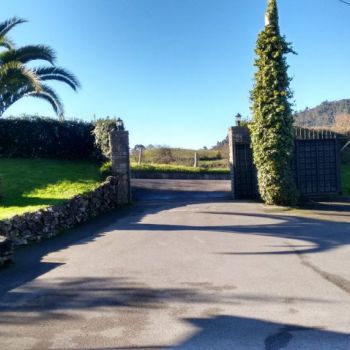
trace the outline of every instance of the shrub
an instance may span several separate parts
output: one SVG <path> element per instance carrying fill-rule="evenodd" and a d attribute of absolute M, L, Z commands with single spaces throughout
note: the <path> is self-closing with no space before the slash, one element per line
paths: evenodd
<path fill-rule="evenodd" d="M 109 134 L 116 126 L 116 118 L 107 118 L 105 119 L 101 119 L 96 122 L 93 130 L 93 134 L 95 138 L 95 145 L 100 152 L 100 155 L 96 155 L 99 156 L 105 159 L 110 159 L 111 153 L 109 138 Z"/>
<path fill-rule="evenodd" d="M 175 157 L 173 156 L 171 148 L 163 147 L 161 149 L 160 147 L 155 158 L 155 162 L 157 163 L 164 164 L 168 164 L 174 161 L 175 161 Z"/>
<path fill-rule="evenodd" d="M 107 178 L 107 177 L 112 175 L 112 167 L 111 169 L 112 164 L 111 161 L 105 161 L 101 166 L 99 170 L 102 177 L 103 178 Z"/>
<path fill-rule="evenodd" d="M 91 158 L 95 151 L 93 131 L 94 125 L 91 123 L 79 121 L 73 121 L 69 120 L 61 121 L 54 119 L 39 117 L 26 116 L 21 118 L 0 118 L 0 157 L 46 158 L 67 159 L 84 159 Z"/>

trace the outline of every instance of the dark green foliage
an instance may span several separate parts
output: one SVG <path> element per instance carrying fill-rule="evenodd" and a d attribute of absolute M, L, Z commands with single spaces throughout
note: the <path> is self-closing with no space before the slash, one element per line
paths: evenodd
<path fill-rule="evenodd" d="M 0 118 L 0 157 L 44 158 L 67 159 L 86 159 L 91 157 L 95 153 L 93 130 L 93 124 L 79 121 L 59 121 L 55 119 L 34 117 L 26 117 L 22 118 Z"/>
<path fill-rule="evenodd" d="M 345 99 L 341 100 L 332 102 L 326 101 L 314 108 L 308 108 L 295 114 L 295 124 L 299 126 L 310 127 L 328 126 L 332 126 L 336 121 L 336 116 L 343 113 L 350 114 L 350 99 Z"/>
<path fill-rule="evenodd" d="M 278 22 L 277 0 L 270 0 L 267 13 L 267 22 L 264 30 L 260 33 L 257 41 L 256 52 L 257 57 L 255 63 L 257 70 L 255 77 L 255 84 L 251 93 L 253 120 L 249 126 L 251 133 L 254 162 L 258 171 L 258 179 L 260 195 L 266 204 L 293 205 L 296 200 L 296 189 L 291 170 L 291 164 L 293 148 L 293 119 L 290 101 L 292 93 L 289 87 L 290 81 L 287 72 L 286 54 L 293 52 L 289 44 L 280 34 Z"/>
<path fill-rule="evenodd" d="M 111 155 L 111 151 L 110 147 L 109 136 L 110 132 L 116 128 L 116 118 L 107 118 L 103 119 L 100 119 L 95 123 L 95 127 L 93 131 L 93 132 L 95 139 L 95 144 L 100 151 L 101 151 L 101 155 L 103 159 L 109 159 Z"/>

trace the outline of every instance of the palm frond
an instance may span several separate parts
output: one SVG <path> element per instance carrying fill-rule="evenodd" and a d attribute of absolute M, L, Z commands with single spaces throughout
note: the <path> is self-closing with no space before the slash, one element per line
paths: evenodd
<path fill-rule="evenodd" d="M 1 23 L 0 24 L 0 37 L 2 37 L 6 35 L 12 28 L 19 24 L 21 24 L 26 22 L 28 21 L 24 19 L 19 17 L 13 17 Z"/>
<path fill-rule="evenodd" d="M 42 89 L 40 92 L 34 91 L 30 91 L 24 94 L 23 97 L 29 96 L 30 97 L 34 97 L 43 99 L 50 103 L 56 114 L 61 118 L 63 117 L 64 113 L 64 107 L 62 102 L 59 97 L 53 89 L 46 85 L 42 85 Z"/>
<path fill-rule="evenodd" d="M 77 89 L 81 87 L 80 83 L 76 76 L 67 70 L 61 67 L 38 67 L 40 68 L 35 68 L 34 71 L 39 78 L 43 81 L 51 80 L 55 80 L 63 82 L 67 84 L 75 91 L 77 91 Z"/>
<path fill-rule="evenodd" d="M 49 62 L 53 65 L 56 58 L 56 55 L 54 50 L 48 46 L 42 45 L 28 45 L 17 49 L 7 50 L 0 53 L 0 61 L 6 63 L 12 61 L 18 61 L 22 63 L 27 63 L 33 60 L 44 60 Z"/>
<path fill-rule="evenodd" d="M 10 50 L 14 49 L 14 45 L 15 46 L 12 40 L 11 41 L 8 37 L 4 36 L 5 37 L 0 37 L 0 47 L 6 48 L 6 49 Z"/>
<path fill-rule="evenodd" d="M 42 85 L 40 79 L 37 75 L 33 70 L 26 67 L 20 63 L 12 61 L 8 63 L 0 65 L 0 91 L 1 93 L 14 91 L 13 93 L 19 88 L 24 85 L 26 85 L 34 89 L 35 91 L 40 92 L 42 89 Z"/>

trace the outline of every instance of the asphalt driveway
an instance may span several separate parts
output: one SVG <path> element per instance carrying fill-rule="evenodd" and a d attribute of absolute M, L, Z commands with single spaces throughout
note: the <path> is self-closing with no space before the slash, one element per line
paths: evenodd
<path fill-rule="evenodd" d="M 104 216 L 71 232 L 41 244 L 19 250 L 16 255 L 16 264 L 0 271 L 0 349 L 231 349 L 350 350 L 350 203 L 340 202 L 333 206 L 321 204 L 309 211 L 286 212 L 277 208 L 269 209 L 257 203 L 234 202 L 229 199 L 229 182 L 156 182 L 139 180 L 134 182 L 135 205 Z"/>

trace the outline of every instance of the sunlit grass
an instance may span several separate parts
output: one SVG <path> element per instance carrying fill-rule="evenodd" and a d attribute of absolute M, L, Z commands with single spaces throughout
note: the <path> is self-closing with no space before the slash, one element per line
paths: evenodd
<path fill-rule="evenodd" d="M 99 165 L 85 161 L 70 161 L 39 159 L 0 159 L 0 219 L 8 218 L 14 215 L 36 210 L 51 205 L 61 204 L 70 198 L 78 194 L 90 191 L 97 187 L 100 181 Z"/>

